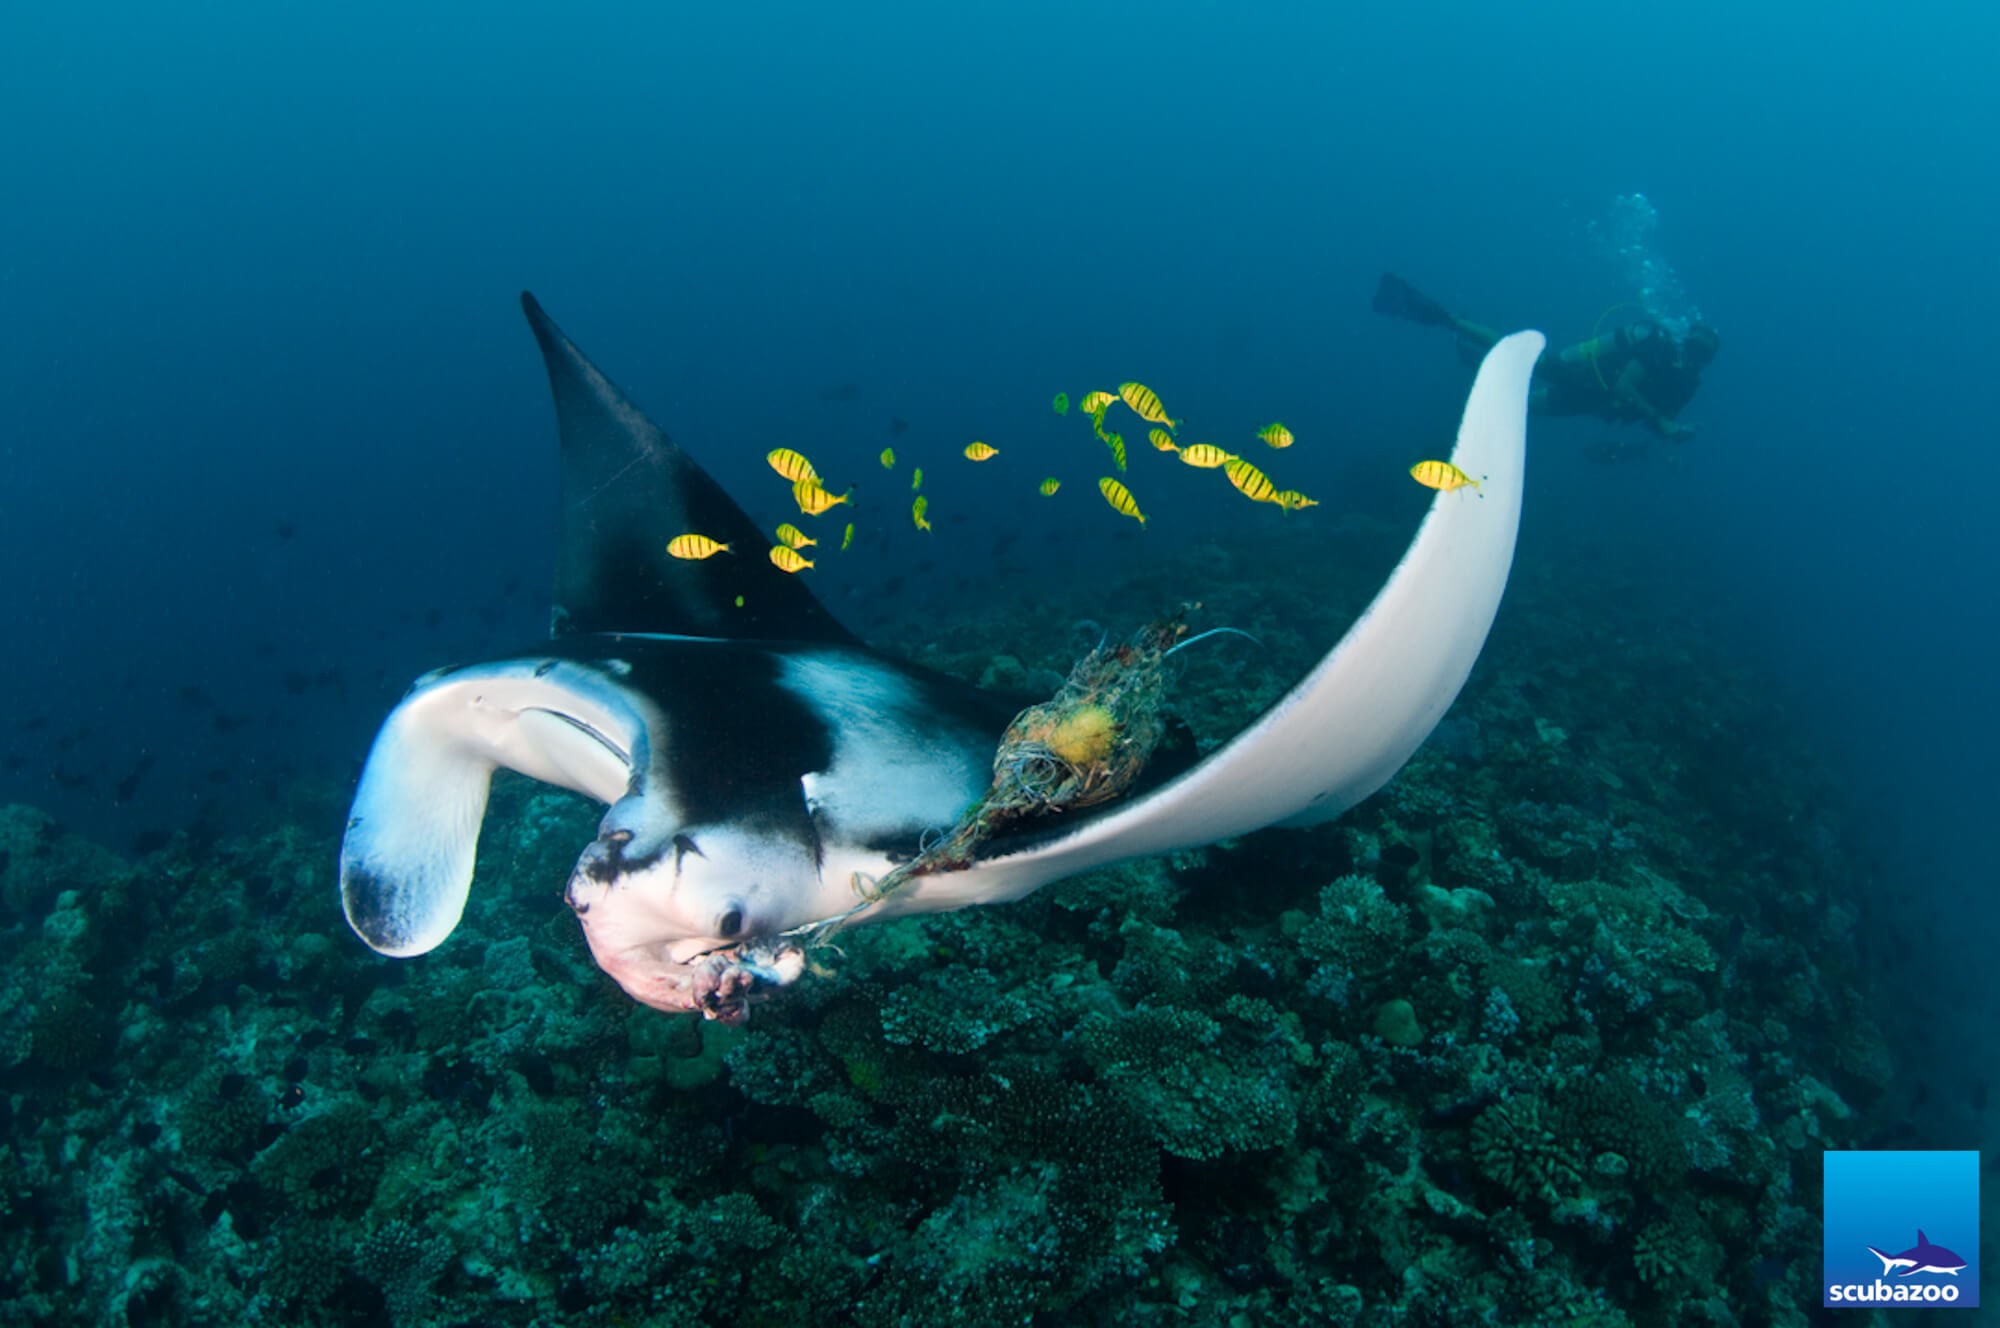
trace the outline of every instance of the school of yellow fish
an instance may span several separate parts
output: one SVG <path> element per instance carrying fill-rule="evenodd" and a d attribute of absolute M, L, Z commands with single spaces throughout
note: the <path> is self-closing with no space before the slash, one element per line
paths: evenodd
<path fill-rule="evenodd" d="M 1216 442 L 1181 444 L 1173 435 L 1182 423 L 1169 415 L 1158 393 L 1140 382 L 1124 382 L 1115 391 L 1093 390 L 1078 398 L 1079 412 L 1089 417 L 1094 435 L 1109 451 L 1117 472 L 1127 472 L 1129 459 L 1122 434 L 1104 427 L 1108 410 L 1121 402 L 1148 426 L 1147 439 L 1156 452 L 1173 455 L 1192 469 L 1220 470 L 1233 488 L 1252 501 L 1271 504 L 1288 513 L 1320 505 L 1317 500 L 1295 489 L 1281 489 L 1254 464 Z M 813 518 L 852 501 L 853 489 L 837 494 L 828 489 L 812 462 L 798 450 L 779 446 L 766 455 L 768 465 L 789 487 L 801 514 Z M 792 575 L 817 565 L 800 551 L 821 543 L 796 524 L 778 523 L 768 557 L 777 568 Z M 1412 466 L 1409 473 L 1419 484 L 1443 492 L 1479 487 L 1480 481 L 1447 461 L 1424 460 Z M 677 560 L 702 561 L 733 550 L 730 544 L 693 530 L 672 537 L 665 551 Z M 1117 477 L 1105 476 L 1097 481 L 1100 494 L 1113 511 L 1144 526 L 1148 520 L 1131 489 Z M 917 531 L 932 531 L 922 467 L 911 468 L 911 519 Z M 1255 437 L 1276 451 L 1293 447 L 1296 437 L 1285 424 L 1273 422 L 1255 431 Z M 986 463 L 1000 456 L 1001 449 L 977 439 L 963 447 L 962 454 L 973 463 Z M 1037 489 L 1043 497 L 1054 497 L 1063 485 L 1057 476 L 1042 478 Z M 1050 403 L 1057 416 L 1067 416 L 1072 405 L 1067 392 L 1057 392 Z M 857 526 L 847 521 L 837 547 L 844 552 L 854 544 Z M 891 447 L 879 453 L 880 466 L 893 471 L 898 458 Z"/>

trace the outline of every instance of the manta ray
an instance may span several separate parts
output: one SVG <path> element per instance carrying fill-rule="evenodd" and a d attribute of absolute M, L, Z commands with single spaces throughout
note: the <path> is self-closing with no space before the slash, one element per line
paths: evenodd
<path fill-rule="evenodd" d="M 1520 517 L 1529 375 L 1545 341 L 1532 331 L 1500 340 L 1478 369 L 1450 460 L 1481 484 L 1437 494 L 1405 554 L 1367 610 L 1304 678 L 1232 741 L 1115 801 L 984 843 L 964 862 L 910 877 L 890 894 L 868 888 L 914 858 L 989 789 L 997 744 L 1021 702 L 903 662 L 860 641 L 817 601 L 807 583 L 763 558 L 764 533 L 697 461 L 651 421 L 524 292 L 521 302 L 548 368 L 560 437 L 561 514 L 551 638 L 510 659 L 442 668 L 419 679 L 383 723 L 363 768 L 340 850 L 339 883 L 346 920 L 367 945 L 386 956 L 421 956 L 447 939 L 466 909 L 492 774 L 503 767 L 606 804 L 596 838 L 584 846 L 564 892 L 598 965 L 639 1003 L 738 1021 L 752 999 L 808 972 L 802 939 L 817 928 L 1016 900 L 1049 883 L 1101 865 L 1214 842 L 1272 825 L 1305 826 L 1334 818 L 1386 783 L 1427 737 L 1459 692 L 1483 645 L 1507 581 Z M 695 531 L 744 551 L 690 562 L 667 555 L 669 539 Z"/>

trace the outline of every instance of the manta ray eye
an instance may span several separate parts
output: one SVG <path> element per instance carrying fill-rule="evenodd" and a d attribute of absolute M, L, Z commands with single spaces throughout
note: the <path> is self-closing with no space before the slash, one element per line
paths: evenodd
<path fill-rule="evenodd" d="M 720 915 L 716 924 L 718 935 L 724 937 L 734 937 L 743 930 L 743 915 L 741 907 L 733 903 Z"/>

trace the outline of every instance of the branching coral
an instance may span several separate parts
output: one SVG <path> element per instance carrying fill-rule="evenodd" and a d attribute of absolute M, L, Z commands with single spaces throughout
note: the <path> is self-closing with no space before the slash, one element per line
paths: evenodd
<path fill-rule="evenodd" d="M 1535 1198 L 1551 1205 L 1574 1193 L 1581 1183 L 1581 1160 L 1575 1148 L 1558 1133 L 1541 1103 L 1533 1097 L 1519 1097 L 1487 1107 L 1474 1122 L 1470 1143 L 1471 1155 L 1481 1172 L 1517 1199 Z"/>

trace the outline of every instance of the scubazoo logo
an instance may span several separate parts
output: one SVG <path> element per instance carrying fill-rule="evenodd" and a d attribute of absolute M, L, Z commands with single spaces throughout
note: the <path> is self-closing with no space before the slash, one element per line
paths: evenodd
<path fill-rule="evenodd" d="M 1917 1273 L 1937 1273 L 1955 1276 L 1967 1266 L 1967 1261 L 1949 1249 L 1934 1245 L 1929 1241 L 1923 1230 L 1919 1228 L 1916 1246 L 1893 1257 L 1872 1246 L 1867 1247 L 1870 1253 L 1882 1261 L 1885 1276 L 1893 1271 L 1904 1277 Z"/>
<path fill-rule="evenodd" d="M 1929 1280 L 1918 1282 L 1903 1281 L 1917 1274 L 1941 1274 L 1956 1278 L 1969 1264 L 1966 1260 L 1951 1250 L 1931 1243 L 1923 1230 L 1919 1227 L 1916 1245 L 1898 1254 L 1889 1254 L 1871 1245 L 1864 1248 L 1882 1263 L 1882 1278 L 1863 1284 L 1830 1284 L 1826 1289 L 1826 1298 L 1830 1303 L 1851 1304 L 1916 1303 L 1955 1304 L 1961 1292 L 1956 1284 Z M 1882 1280 L 1893 1275 L 1898 1280 L 1893 1282 Z"/>
<path fill-rule="evenodd" d="M 1918 1305 L 1941 1308 L 1978 1307 L 1978 1153 L 1970 1151 L 1855 1151 L 1825 1153 L 1823 1307 L 1870 1308 Z M 1881 1247 L 1865 1242 L 1897 1229 L 1916 1232 L 1916 1242 L 1907 1248 Z M 1952 1242 L 1951 1247 L 1931 1241 L 1928 1230 L 1936 1229 Z M 1973 1258 L 1963 1257 L 1958 1250 L 1973 1250 Z"/>

